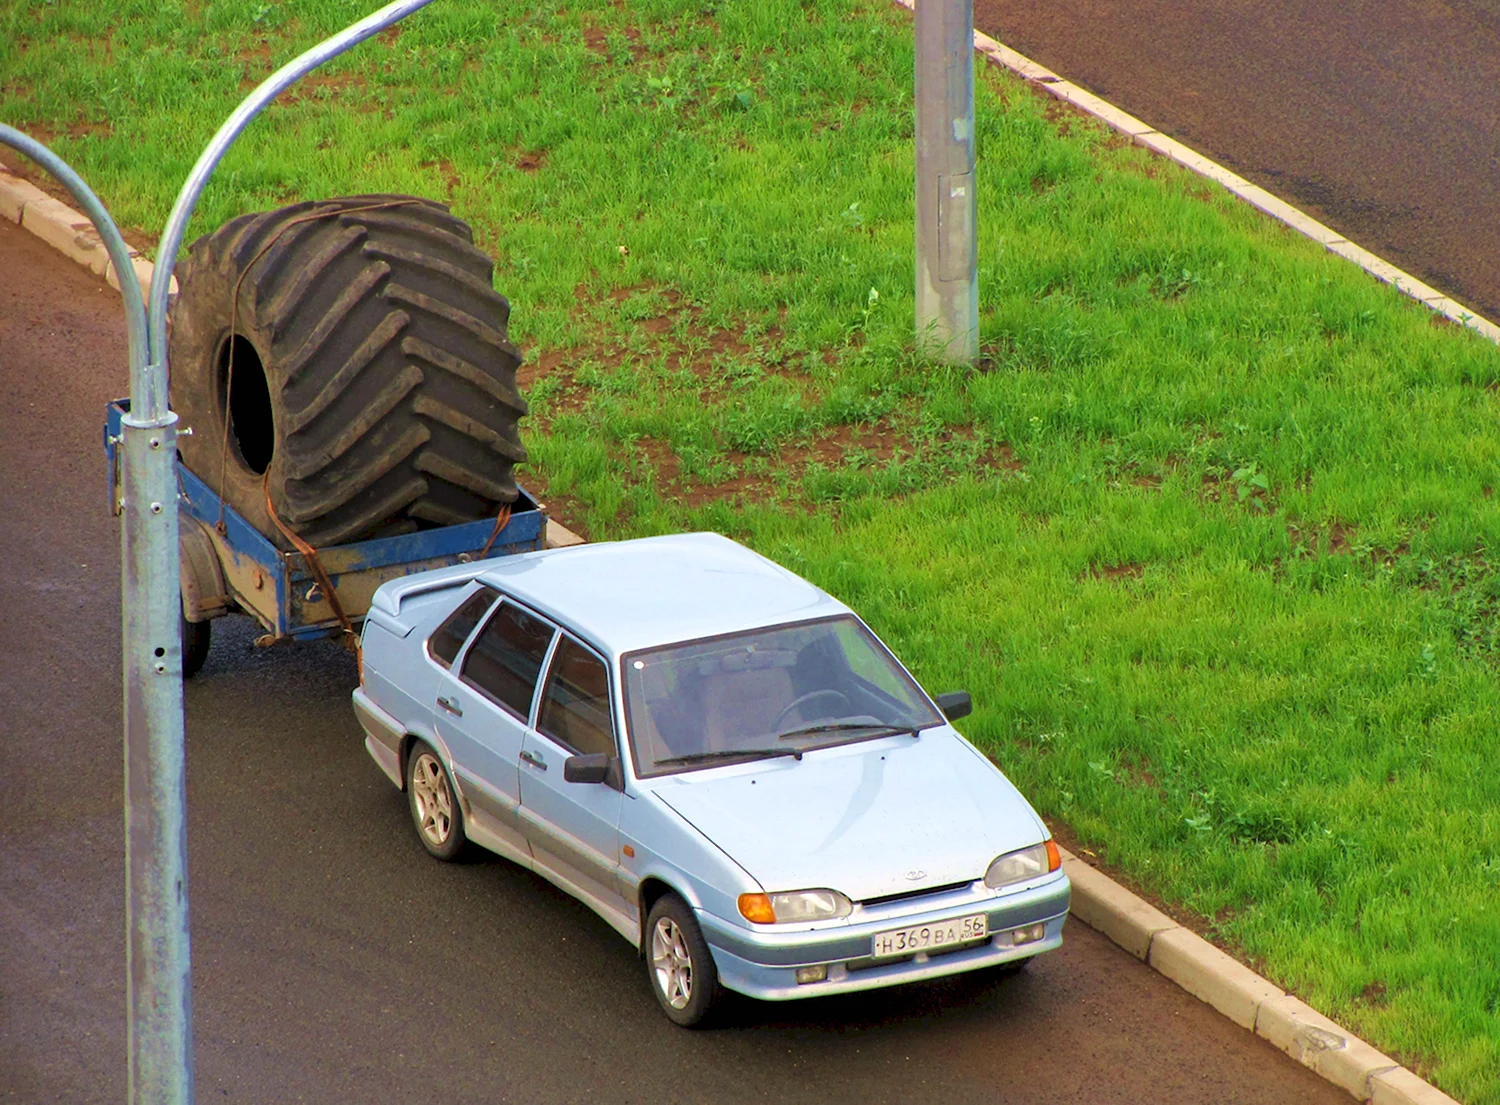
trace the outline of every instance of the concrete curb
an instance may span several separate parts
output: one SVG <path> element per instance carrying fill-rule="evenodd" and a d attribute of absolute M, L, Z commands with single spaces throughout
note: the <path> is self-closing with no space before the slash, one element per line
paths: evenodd
<path fill-rule="evenodd" d="M 1500 344 L 1500 326 L 1356 244 L 1286 202 L 1131 115 L 979 31 L 974 32 L 974 49 L 992 63 L 1008 69 L 1027 81 L 1035 84 L 1056 98 L 1071 103 L 1142 146 L 1152 150 L 1217 183 L 1265 213 L 1356 264 L 1381 281 L 1392 285 L 1436 312 Z M 906 10 L 914 10 L 915 0 L 892 0 Z"/>
<path fill-rule="evenodd" d="M 104 277 L 113 288 L 120 288 L 119 278 L 99 236 L 88 217 L 49 195 L 22 178 L 0 167 L 0 216 L 15 222 L 97 276 Z M 143 296 L 148 294 L 155 266 L 132 248 L 130 253 Z M 175 275 L 172 282 L 172 292 L 177 290 Z"/>
<path fill-rule="evenodd" d="M 549 517 L 547 524 L 543 547 L 548 549 L 573 546 L 586 543 L 584 538 L 569 530 Z"/>
<path fill-rule="evenodd" d="M 1063 868 L 1074 885 L 1071 913 L 1242 1027 L 1258 1035 L 1359 1100 L 1381 1105 L 1458 1105 L 1452 1099 L 1353 1034 L 1256 973 L 1063 848 Z"/>

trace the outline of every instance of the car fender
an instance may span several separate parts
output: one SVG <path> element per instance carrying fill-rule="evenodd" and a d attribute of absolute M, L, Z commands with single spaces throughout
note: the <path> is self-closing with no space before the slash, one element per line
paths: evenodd
<path fill-rule="evenodd" d="M 1027 799 L 1003 771 L 981 750 L 966 737 L 950 726 L 950 730 L 969 751 L 989 769 L 1001 777 L 1012 793 L 1014 798 L 1029 813 L 1037 828 L 1040 840 L 1051 839 L 1051 832 Z"/>
<path fill-rule="evenodd" d="M 467 818 L 469 811 L 467 800 L 461 789 L 450 751 L 446 743 L 429 724 L 410 726 L 401 750 L 402 782 L 401 790 L 405 791 L 406 766 L 412 746 L 419 741 L 428 745 L 436 751 L 448 775 L 450 784 L 458 798 L 462 810 Z"/>
<path fill-rule="evenodd" d="M 635 861 L 630 868 L 642 890 L 652 881 L 663 883 L 695 909 L 721 916 L 738 917 L 738 895 L 763 891 L 763 887 L 727 853 L 652 792 L 646 791 L 623 804 L 619 830 L 621 843 L 635 849 Z M 641 900 L 642 926 L 647 912 L 643 896 Z"/>

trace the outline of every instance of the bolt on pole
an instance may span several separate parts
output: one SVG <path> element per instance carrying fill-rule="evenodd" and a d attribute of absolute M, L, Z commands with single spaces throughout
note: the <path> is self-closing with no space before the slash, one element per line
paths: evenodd
<path fill-rule="evenodd" d="M 971 364 L 978 358 L 977 229 L 974 169 L 973 0 L 917 0 L 915 5 L 916 323 L 918 349 L 929 356 L 951 364 Z"/>

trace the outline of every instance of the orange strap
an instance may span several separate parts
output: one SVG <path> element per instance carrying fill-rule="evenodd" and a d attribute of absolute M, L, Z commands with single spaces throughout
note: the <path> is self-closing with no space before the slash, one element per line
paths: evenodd
<path fill-rule="evenodd" d="M 497 516 L 494 528 L 489 538 L 481 551 L 479 559 L 485 559 L 500 534 L 511 518 L 511 506 L 507 504 L 502 506 Z"/>
<path fill-rule="evenodd" d="M 316 550 L 281 521 L 274 506 L 269 486 L 270 471 L 269 467 L 262 481 L 265 502 L 270 519 L 277 528 L 294 546 L 303 557 L 308 567 L 312 571 L 344 633 L 346 646 L 350 648 L 362 665 L 359 638 L 350 619 L 344 609 Z"/>

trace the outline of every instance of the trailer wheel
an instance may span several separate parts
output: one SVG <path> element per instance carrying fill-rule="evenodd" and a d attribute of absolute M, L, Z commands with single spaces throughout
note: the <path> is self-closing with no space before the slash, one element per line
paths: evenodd
<path fill-rule="evenodd" d="M 179 272 L 180 293 L 172 311 L 170 351 L 172 405 L 195 433 L 180 439 L 183 462 L 249 522 L 283 549 L 291 547 L 266 510 L 267 491 L 282 522 L 316 547 L 488 517 L 517 497 L 512 467 L 526 458 L 516 425 L 527 409 L 514 384 L 520 353 L 507 337 L 509 305 L 492 287 L 492 261 L 473 244 L 473 231 L 438 202 L 404 196 L 371 195 L 303 203 L 235 219 L 193 243 Z"/>
<path fill-rule="evenodd" d="M 180 615 L 181 623 L 182 672 L 184 678 L 191 678 L 199 672 L 205 663 L 211 646 L 212 626 L 211 621 L 191 622 Z"/>

